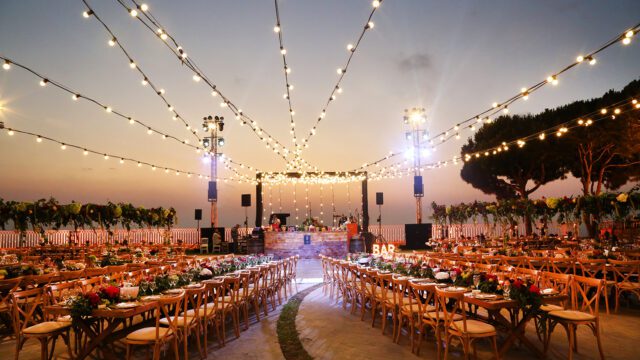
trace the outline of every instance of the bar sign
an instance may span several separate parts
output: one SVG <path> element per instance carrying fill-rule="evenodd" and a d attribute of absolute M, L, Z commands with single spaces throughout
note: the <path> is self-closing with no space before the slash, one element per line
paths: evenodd
<path fill-rule="evenodd" d="M 310 245 L 311 241 L 311 235 L 309 234 L 305 234 L 303 238 L 304 240 L 304 245 Z"/>

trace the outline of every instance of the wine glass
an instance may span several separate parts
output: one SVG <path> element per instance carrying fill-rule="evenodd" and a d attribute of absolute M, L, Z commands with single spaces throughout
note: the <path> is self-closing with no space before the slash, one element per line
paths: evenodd
<path fill-rule="evenodd" d="M 473 275 L 473 283 L 475 288 L 478 289 L 478 288 L 480 281 L 480 275 Z"/>
<path fill-rule="evenodd" d="M 510 299 L 510 285 L 505 285 L 503 289 L 503 295 L 505 299 Z"/>
<path fill-rule="evenodd" d="M 455 281 L 457 277 L 457 272 L 455 271 L 450 271 L 449 274 L 451 279 L 455 284 Z"/>

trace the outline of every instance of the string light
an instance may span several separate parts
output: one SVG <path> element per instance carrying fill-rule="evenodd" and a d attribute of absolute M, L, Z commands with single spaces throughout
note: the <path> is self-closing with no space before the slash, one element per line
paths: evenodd
<path fill-rule="evenodd" d="M 169 106 L 169 101 L 164 97 L 165 89 L 159 89 L 149 80 L 149 76 L 142 70 L 140 66 L 137 66 L 132 57 L 122 44 L 115 39 L 117 39 L 115 35 L 108 25 L 104 22 L 86 0 L 82 0 L 85 5 L 89 9 L 96 20 L 100 23 L 107 33 L 113 37 L 109 41 L 109 45 L 112 46 L 118 45 L 118 47 L 126 58 L 129 60 L 130 67 L 137 70 L 141 74 L 144 79 L 142 83 L 144 85 L 148 84 L 167 106 Z M 178 113 L 172 110 L 175 116 L 180 119 L 185 125 L 189 125 Z M 201 140 L 195 132 L 191 131 L 192 135 L 200 141 Z M 127 12 L 131 13 L 131 9 L 127 8 Z M 137 20 L 142 17 L 136 16 Z"/>
<path fill-rule="evenodd" d="M 11 66 L 11 62 L 7 60 L 5 60 L 2 66 L 4 70 L 10 70 Z"/>
<path fill-rule="evenodd" d="M 0 56 L 0 59 L 3 59 L 7 62 L 9 62 L 24 70 L 28 73 L 38 78 L 41 78 L 41 86 L 49 84 L 60 90 L 64 91 L 71 95 L 71 98 L 76 101 L 81 98 L 87 101 L 91 104 L 98 106 L 107 112 L 118 116 L 125 119 L 131 124 L 138 124 L 146 129 L 150 128 L 155 132 L 179 142 L 182 143 L 182 141 L 176 137 L 162 132 L 141 121 L 133 119 L 133 117 L 122 113 L 105 104 L 101 101 L 90 96 L 84 95 L 80 95 L 80 92 L 70 88 L 70 87 L 57 81 L 50 80 L 35 70 L 20 63 L 8 59 L 4 57 Z M 192 148 L 199 148 L 192 145 L 188 145 Z"/>
<path fill-rule="evenodd" d="M 195 74 L 202 78 L 200 82 L 210 87 L 212 96 L 220 96 L 224 103 L 223 107 L 228 109 L 233 112 L 234 117 L 238 120 L 240 125 L 247 125 L 260 140 L 262 136 L 258 135 L 257 128 L 258 124 L 246 114 L 239 110 L 239 107 L 223 94 L 217 87 L 204 73 L 197 65 L 192 57 L 186 58 L 186 54 L 176 41 L 151 13 L 151 11 L 144 11 L 137 19 L 150 31 L 156 36 L 160 37 L 165 45 L 177 57 L 181 64 L 185 66 Z M 267 132 L 263 130 L 268 137 L 273 138 L 278 147 L 271 146 L 273 152 L 284 160 L 288 162 L 288 155 L 293 152 L 289 151 L 286 147 Z M 121 0 L 117 1 L 127 12 L 130 8 Z M 309 168 L 311 167 L 306 161 L 300 159 L 300 163 Z M 131 0 L 136 6 L 140 6 L 136 0 Z M 281 31 L 278 27 L 277 31 Z"/>
<path fill-rule="evenodd" d="M 354 56 L 362 41 L 367 30 L 374 28 L 374 24 L 371 20 L 373 16 L 380 6 L 383 0 L 374 0 L 372 3 L 372 9 L 368 17 L 362 30 L 359 35 L 355 44 L 351 43 L 346 46 L 349 53 L 347 60 L 344 66 L 341 67 L 336 70 L 338 75 L 340 75 L 336 83 L 328 97 L 322 109 L 321 114 L 312 126 L 306 137 L 302 140 L 302 144 L 304 144 L 304 148 L 308 147 L 309 140 L 317 133 L 317 128 L 320 122 L 324 119 L 330 103 L 336 99 L 336 93 L 341 93 L 341 84 Z"/>
<path fill-rule="evenodd" d="M 477 117 L 482 117 L 486 116 L 488 118 L 497 115 L 498 111 L 503 111 L 505 107 L 509 106 L 520 99 L 526 100 L 534 92 L 542 88 L 547 84 L 557 85 L 559 81 L 558 77 L 571 69 L 584 62 L 588 62 L 591 66 L 597 64 L 594 56 L 616 44 L 622 39 L 626 38 L 628 33 L 632 36 L 636 35 L 640 27 L 640 23 L 633 27 L 620 34 L 616 37 L 600 46 L 594 51 L 576 58 L 574 62 L 566 66 L 544 80 L 526 88 L 526 92 L 521 90 L 519 93 L 501 102 L 493 102 L 492 107 L 473 116 L 440 133 L 435 134 L 429 140 L 437 139 L 443 134 L 447 132 L 456 132 L 461 125 L 465 125 L 471 122 L 476 121 Z M 444 142 L 440 142 L 434 145 L 438 146 L 457 136 L 448 136 Z M 583 61 L 578 61 L 581 57 Z"/>

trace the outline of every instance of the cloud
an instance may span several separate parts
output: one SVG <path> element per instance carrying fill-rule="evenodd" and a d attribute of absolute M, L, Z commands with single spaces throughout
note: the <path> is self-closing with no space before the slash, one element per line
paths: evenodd
<path fill-rule="evenodd" d="M 426 70 L 432 68 L 432 62 L 431 58 L 428 54 L 424 53 L 416 53 L 408 56 L 404 56 L 399 59 L 397 64 L 399 69 L 403 72 L 413 71 L 418 70 Z"/>

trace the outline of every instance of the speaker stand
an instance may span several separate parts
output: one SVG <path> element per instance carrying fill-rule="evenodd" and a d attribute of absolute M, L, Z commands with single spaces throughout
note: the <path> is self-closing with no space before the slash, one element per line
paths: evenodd
<path fill-rule="evenodd" d="M 382 220 L 381 209 L 382 205 L 379 204 L 379 216 L 377 220 L 378 224 L 379 231 L 378 234 L 375 239 L 377 243 L 386 243 L 386 240 L 382 234 L 382 226 L 381 224 Z"/>

